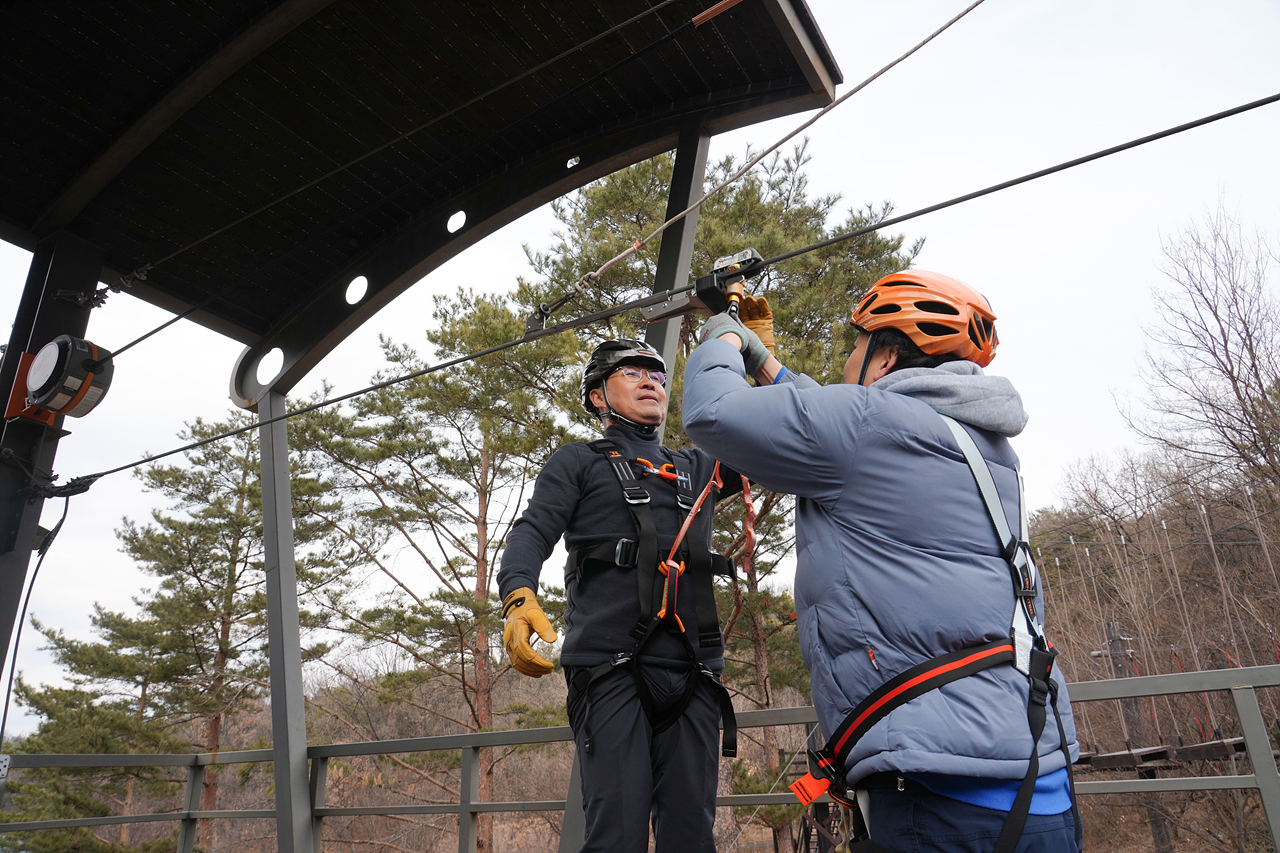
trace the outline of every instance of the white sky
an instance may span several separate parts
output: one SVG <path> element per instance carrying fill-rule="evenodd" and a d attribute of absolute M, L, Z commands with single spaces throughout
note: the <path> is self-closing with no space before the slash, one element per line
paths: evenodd
<path fill-rule="evenodd" d="M 1271 0 L 1184 3 L 1177 0 L 989 0 L 960 23 L 809 130 L 811 192 L 841 192 L 846 207 L 892 200 L 900 214 L 1280 91 L 1280 5 Z M 1141 395 L 1134 381 L 1143 348 L 1141 327 L 1159 320 L 1149 289 L 1159 284 L 1160 240 L 1202 217 L 1221 199 L 1249 227 L 1280 236 L 1280 103 L 905 224 L 896 230 L 928 239 L 916 266 L 956 276 L 987 294 L 1000 318 L 1001 352 L 989 370 L 1009 376 L 1021 391 L 1032 422 L 1015 444 L 1023 459 L 1033 508 L 1057 502 L 1062 474 L 1073 461 L 1134 444 L 1117 412 L 1114 395 Z M 226 415 L 230 370 L 242 347 L 185 321 L 120 357 L 111 393 L 88 419 L 68 422 L 55 467 L 63 481 L 170 448 L 185 421 Z M 154 504 L 132 477 L 118 474 L 73 500 L 67 526 L 45 562 L 32 602 L 32 613 L 74 635 L 86 636 L 93 602 L 122 610 L 148 581 L 118 552 L 114 532 L 123 515 L 145 519 Z M 421 345 L 433 294 L 465 286 L 503 291 L 529 270 L 521 246 L 546 247 L 554 221 L 545 207 L 493 235 L 436 271 L 336 349 L 293 393 L 305 396 L 327 378 L 340 393 L 361 387 L 381 364 L 377 335 Z M 912 46 L 968 4 L 957 0 L 808 0 L 846 79 L 842 93 Z M 168 318 L 167 314 L 126 295 L 114 295 L 91 318 L 88 337 L 112 350 Z M 769 145 L 803 119 L 794 116 L 713 139 L 711 157 Z M 0 317 L 13 317 L 25 277 L 29 254 L 0 242 Z M 34 632 L 27 630 L 18 666 L 29 680 L 51 682 L 58 677 Z M 46 504 L 44 526 L 57 521 L 61 500 Z M 28 732 L 35 722 L 18 714 L 9 731 Z"/>

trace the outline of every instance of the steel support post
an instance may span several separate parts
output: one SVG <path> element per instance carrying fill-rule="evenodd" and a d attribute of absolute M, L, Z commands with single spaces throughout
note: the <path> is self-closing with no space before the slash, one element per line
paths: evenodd
<path fill-rule="evenodd" d="M 190 815 L 199 810 L 201 796 L 206 774 L 206 766 L 194 764 L 188 767 L 188 777 L 184 797 L 184 811 L 186 815 L 180 822 L 179 833 L 176 848 L 176 853 L 193 853 L 198 829 L 198 819 Z"/>
<path fill-rule="evenodd" d="M 585 817 L 582 792 L 581 771 L 577 755 L 575 750 L 571 771 L 559 845 L 557 853 L 574 853 L 582 847 L 585 837 Z"/>
<path fill-rule="evenodd" d="M 1280 775 L 1272 751 L 1267 729 L 1259 706 L 1254 688 L 1250 686 L 1234 686 L 1231 690 L 1247 751 L 1262 802 L 1275 849 L 1280 851 Z"/>
<path fill-rule="evenodd" d="M 479 800 L 480 751 L 478 747 L 463 747 L 462 754 L 459 795 L 459 853 L 476 853 L 478 836 L 478 814 L 474 807 Z"/>
<path fill-rule="evenodd" d="M 681 212 L 702 195 L 710 138 L 700 115 L 693 115 L 686 121 L 679 134 L 666 214 L 667 220 Z M 658 293 L 687 285 L 690 277 L 691 262 L 699 211 L 695 210 L 663 232 L 658 256 L 653 292 Z M 655 347 L 665 360 L 670 370 L 674 371 L 678 354 L 679 340 L 683 317 L 677 316 L 650 325 L 645 334 L 646 341 Z"/>
<path fill-rule="evenodd" d="M 84 337 L 91 309 L 89 299 L 96 289 L 103 260 L 103 250 L 61 231 L 40 242 L 36 248 L 0 370 L 0 406 L 4 405 L 18 376 L 21 354 L 33 353 L 61 333 Z M 49 481 L 64 418 L 59 416 L 52 427 L 19 417 L 4 423 L 0 444 L 5 459 L 0 465 L 0 663 L 8 664 L 10 642 L 21 601 L 44 500 L 29 496 L 31 481 L 27 471 Z"/>
<path fill-rule="evenodd" d="M 260 427 L 261 477 L 263 510 L 273 750 L 277 832 L 277 849 L 282 853 L 311 853 L 315 847 L 308 768 L 305 699 L 303 689 L 287 429 L 286 419 Z M 257 411 L 264 422 L 286 414 L 286 396 L 273 390 L 262 397 Z"/>

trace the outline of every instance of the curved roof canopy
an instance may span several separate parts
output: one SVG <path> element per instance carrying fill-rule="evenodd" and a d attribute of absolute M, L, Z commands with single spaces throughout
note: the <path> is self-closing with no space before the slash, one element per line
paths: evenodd
<path fill-rule="evenodd" d="M 5 4 L 0 27 L 0 237 L 26 248 L 62 228 L 105 249 L 103 279 L 174 313 L 200 306 L 191 319 L 245 343 L 257 354 L 280 346 L 286 367 L 274 387 L 286 391 L 343 338 L 414 282 L 462 249 L 546 201 L 673 146 L 681 127 L 696 117 L 712 134 L 831 102 L 840 74 L 803 0 L 744 0 L 737 2 L 630 0 L 285 0 L 265 6 L 260 0 L 117 0 L 111 3 L 23 0 Z M 346 285 L 359 274 L 368 277 L 368 295 L 354 307 L 345 302 Z M 449 219 L 464 211 L 465 226 L 450 232 Z M 690 22 L 708 9 L 721 11 L 696 27 Z"/>

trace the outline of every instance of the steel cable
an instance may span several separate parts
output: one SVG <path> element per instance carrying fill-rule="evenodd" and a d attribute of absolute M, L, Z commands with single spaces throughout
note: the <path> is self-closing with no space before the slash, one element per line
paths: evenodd
<path fill-rule="evenodd" d="M 670 296 L 693 290 L 692 285 L 656 293 L 546 328 L 530 330 L 522 337 L 466 355 L 461 356 L 333 398 L 231 431 L 91 475 L 76 478 L 67 484 L 89 482 L 260 427 L 338 403 L 458 364 L 473 360 L 525 343 L 612 317 L 618 314 L 666 301 Z M 1279 94 L 1247 104 L 1051 167 L 870 225 L 766 260 L 765 264 L 775 263 L 922 216 L 926 214 L 1098 159 L 1279 101 Z"/>

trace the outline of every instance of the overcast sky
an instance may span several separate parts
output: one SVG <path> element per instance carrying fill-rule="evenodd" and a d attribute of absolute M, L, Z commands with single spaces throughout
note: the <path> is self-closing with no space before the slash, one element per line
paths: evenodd
<path fill-rule="evenodd" d="M 842 209 L 888 200 L 906 212 L 1280 91 L 1280 4 L 1270 0 L 1179 1 L 1175 0 L 988 0 L 959 24 L 809 129 L 811 192 L 842 194 Z M 1117 412 L 1116 396 L 1142 402 L 1136 376 L 1143 349 L 1142 328 L 1161 320 L 1151 289 L 1161 285 L 1161 242 L 1210 212 L 1221 200 L 1249 229 L 1280 236 L 1280 108 L 1277 104 L 917 220 L 895 229 L 927 240 L 916 266 L 957 276 L 988 295 L 997 313 L 1002 346 L 989 371 L 1009 376 L 1022 393 L 1032 421 L 1014 444 L 1022 457 L 1033 508 L 1058 502 L 1063 473 L 1074 461 L 1136 445 Z M 64 481 L 169 448 L 186 420 L 226 416 L 229 376 L 241 346 L 185 321 L 121 357 L 110 394 L 89 418 L 70 422 L 54 468 Z M 31 608 L 46 623 L 86 637 L 92 604 L 124 610 L 148 581 L 118 553 L 114 532 L 124 515 L 144 520 L 154 504 L 129 475 L 117 475 L 72 500 L 67 526 L 45 562 Z M 294 392 L 305 396 L 327 379 L 339 393 L 360 388 L 381 365 L 378 334 L 421 346 L 433 294 L 464 286 L 503 291 L 529 269 L 521 246 L 546 247 L 554 221 L 545 207 L 489 237 L 429 276 L 336 349 Z M 808 0 L 850 89 L 968 5 L 953 0 Z M 168 318 L 167 314 L 126 295 L 114 295 L 90 318 L 89 338 L 112 350 Z M 768 146 L 803 119 L 794 116 L 713 139 L 711 157 Z M 29 254 L 0 242 L 0 316 L 13 317 L 25 277 Z M 28 629 L 18 664 L 29 680 L 51 681 L 58 675 Z M 51 527 L 63 507 L 60 500 L 47 503 L 44 524 Z M 21 734 L 34 724 L 20 715 L 9 730 Z"/>

